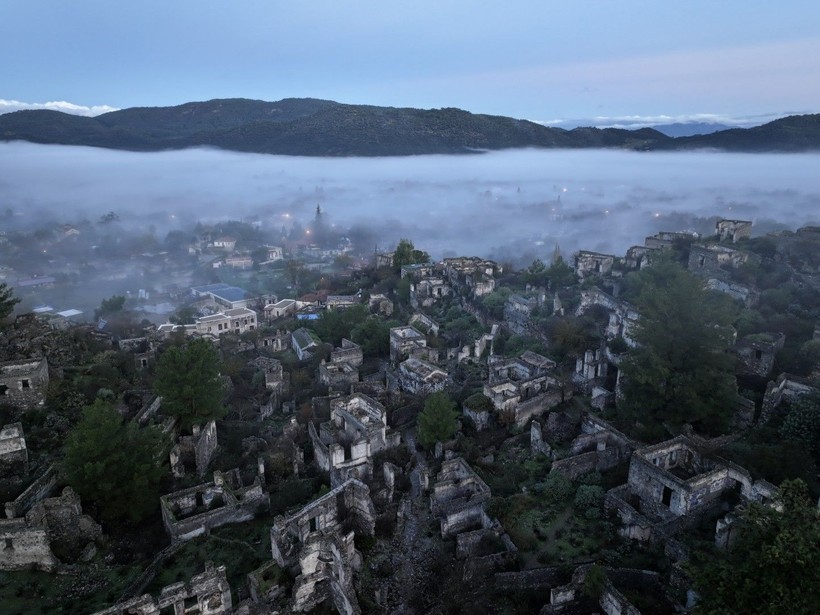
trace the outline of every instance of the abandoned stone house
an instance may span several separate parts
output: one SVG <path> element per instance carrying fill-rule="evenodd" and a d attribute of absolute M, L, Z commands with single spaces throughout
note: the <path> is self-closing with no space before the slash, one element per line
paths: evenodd
<path fill-rule="evenodd" d="M 292 591 L 292 610 L 307 611 L 324 602 L 331 602 L 342 615 L 355 615 L 361 612 L 353 584 L 353 574 L 362 567 L 362 557 L 353 544 L 355 535 L 373 536 L 375 527 L 375 509 L 367 486 L 356 479 L 350 479 L 289 517 L 277 516 L 270 531 L 272 558 L 281 568 L 296 575 Z"/>
<path fill-rule="evenodd" d="M 698 276 L 728 281 L 730 269 L 736 269 L 751 260 L 755 260 L 749 253 L 722 245 L 714 244 L 699 245 L 695 244 L 690 247 L 690 253 L 687 266 L 690 272 Z"/>
<path fill-rule="evenodd" d="M 207 316 L 201 317 L 196 320 L 196 328 L 197 332 L 203 335 L 207 334 L 219 336 L 229 332 L 239 334 L 254 330 L 258 327 L 257 320 L 257 316 L 255 311 L 245 307 L 240 308 L 229 309 L 219 313 Z"/>
<path fill-rule="evenodd" d="M 385 316 L 389 316 L 392 315 L 394 308 L 393 302 L 384 294 L 374 294 L 369 296 L 368 304 L 368 308 L 371 313 L 381 314 Z"/>
<path fill-rule="evenodd" d="M 491 498 L 491 490 L 463 458 L 457 457 L 443 462 L 435 481 L 430 500 L 430 511 L 439 518 L 442 538 L 473 530 L 490 527 L 492 522 L 485 511 L 486 504 Z"/>
<path fill-rule="evenodd" d="M 170 464 L 173 475 L 178 478 L 184 477 L 189 472 L 193 470 L 200 479 L 205 475 L 218 445 L 216 422 L 212 420 L 204 425 L 194 425 L 192 429 L 192 435 L 185 435 L 180 437 L 169 453 Z"/>
<path fill-rule="evenodd" d="M 532 418 L 544 413 L 565 399 L 565 393 L 562 383 L 549 372 L 556 366 L 553 361 L 528 350 L 517 358 L 505 359 L 492 355 L 488 361 L 489 377 L 483 388 L 483 395 L 489 399 L 502 422 L 523 426 Z"/>
<path fill-rule="evenodd" d="M 228 584 L 225 566 L 215 567 L 211 561 L 207 561 L 203 572 L 194 576 L 187 582 L 178 582 L 162 588 L 156 599 L 149 594 L 142 595 L 97 612 L 93 615 L 228 615 L 234 612 L 230 586 Z"/>
<path fill-rule="evenodd" d="M 376 268 L 388 267 L 392 267 L 394 259 L 395 254 L 393 251 L 388 253 L 376 253 L 374 256 L 374 264 Z"/>
<path fill-rule="evenodd" d="M 263 491 L 258 475 L 249 486 L 243 486 L 239 471 L 236 469 L 226 472 L 215 471 L 213 481 L 162 496 L 159 501 L 164 525 L 173 542 L 185 541 L 207 533 L 212 529 L 224 525 L 249 521 L 270 508 L 270 500 L 268 494 Z"/>
<path fill-rule="evenodd" d="M 766 423 L 774 417 L 786 412 L 791 403 L 803 396 L 811 394 L 820 394 L 820 389 L 816 388 L 812 382 L 807 379 L 783 373 L 775 380 L 768 383 L 763 399 L 760 418 L 760 423 Z"/>
<path fill-rule="evenodd" d="M 601 276 L 605 276 L 611 272 L 616 259 L 615 255 L 611 255 L 581 250 L 575 256 L 575 272 L 577 276 L 583 280 L 584 278 L 592 275 Z"/>
<path fill-rule="evenodd" d="M 386 409 L 377 401 L 363 394 L 355 394 L 350 396 L 331 399 L 331 419 L 320 424 L 318 434 L 313 423 L 309 423 L 308 428 L 316 462 L 320 469 L 330 473 L 331 486 L 335 486 L 351 478 L 368 481 L 373 475 L 373 455 L 385 449 L 400 445 L 400 433 L 387 428 Z"/>
<path fill-rule="evenodd" d="M 328 363 L 322 360 L 319 367 L 318 372 L 319 382 L 334 391 L 346 392 L 350 391 L 350 387 L 359 381 L 360 376 L 358 368 L 347 362 L 332 362 Z"/>
<path fill-rule="evenodd" d="M 390 347 L 390 359 L 393 364 L 397 363 L 409 357 L 414 350 L 427 347 L 427 341 L 425 335 L 412 326 L 401 326 L 390 329 L 389 337 Z"/>
<path fill-rule="evenodd" d="M 438 336 L 440 328 L 439 324 L 429 316 L 421 312 L 416 312 L 409 318 L 409 325 L 421 327 L 421 330 L 434 336 Z"/>
<path fill-rule="evenodd" d="M 507 300 L 504 306 L 504 324 L 513 332 L 519 334 L 526 334 L 533 314 L 536 309 L 543 304 L 545 300 L 545 296 L 526 297 L 516 294 L 512 294 Z"/>
<path fill-rule="evenodd" d="M 330 363 L 340 363 L 344 362 L 348 363 L 354 367 L 360 367 L 363 361 L 363 352 L 361 346 L 347 339 L 343 338 L 339 347 L 334 348 L 330 353 Z"/>
<path fill-rule="evenodd" d="M 754 481 L 749 473 L 741 467 L 702 451 L 687 436 L 679 436 L 668 441 L 634 450 L 631 457 L 627 484 L 607 491 L 606 502 L 607 510 L 616 510 L 622 523 L 621 534 L 639 540 L 658 540 L 667 538 L 684 527 L 698 523 L 707 515 L 725 512 L 727 495 L 734 494 L 744 500 L 770 504 L 776 496 L 776 488 L 765 480 Z"/>
<path fill-rule="evenodd" d="M 688 232 L 678 232 L 662 231 L 651 236 L 645 237 L 644 246 L 651 250 L 661 249 L 673 247 L 677 242 L 690 242 L 700 236 L 696 233 Z"/>
<path fill-rule="evenodd" d="M 473 297 L 481 297 L 494 291 L 496 284 L 495 276 L 503 273 L 503 269 L 497 262 L 476 257 L 445 258 L 443 262 L 445 273 L 451 285 L 461 290 L 463 294 L 469 295 Z"/>
<path fill-rule="evenodd" d="M 256 344 L 258 349 L 263 349 L 269 352 L 279 352 L 284 351 L 290 348 L 291 341 L 291 337 L 288 331 L 284 330 L 277 330 L 274 332 L 270 331 L 261 333 Z"/>
<path fill-rule="evenodd" d="M 49 572 L 55 571 L 61 564 L 73 562 L 80 558 L 89 545 L 102 539 L 102 529 L 90 516 L 83 514 L 80 498 L 70 487 L 65 487 L 59 497 L 43 497 L 30 505 L 24 516 L 0 520 L 0 570 L 22 570 L 34 568 Z"/>
<path fill-rule="evenodd" d="M 426 361 L 413 357 L 411 357 L 399 364 L 396 378 L 402 390 L 414 395 L 428 394 L 444 390 L 450 380 L 447 372 Z"/>
<path fill-rule="evenodd" d="M 12 361 L 0 362 L 0 402 L 22 409 L 29 408 L 44 404 L 49 382 L 48 362 L 45 358 L 35 358 L 22 361 Z"/>
<path fill-rule="evenodd" d="M 761 333 L 747 336 L 738 340 L 732 350 L 739 360 L 737 374 L 762 377 L 767 377 L 771 374 L 777 352 L 783 349 L 785 342 L 785 335 L 781 333 Z"/>
<path fill-rule="evenodd" d="M 724 219 L 716 221 L 715 234 L 721 241 L 731 240 L 732 243 L 736 243 L 741 239 L 750 238 L 753 224 L 751 221 L 735 220 Z"/>
<path fill-rule="evenodd" d="M 425 277 L 411 284 L 410 291 L 410 303 L 414 308 L 427 307 L 431 307 L 443 299 L 452 295 L 454 291 L 444 278 L 431 276 Z"/>

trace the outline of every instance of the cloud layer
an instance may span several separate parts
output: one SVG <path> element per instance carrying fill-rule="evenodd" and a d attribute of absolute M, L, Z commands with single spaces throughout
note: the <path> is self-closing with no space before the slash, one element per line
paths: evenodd
<path fill-rule="evenodd" d="M 53 101 L 42 103 L 31 103 L 14 100 L 10 100 L 0 99 L 0 114 L 23 110 L 35 110 L 42 109 L 59 111 L 70 114 L 91 117 L 118 110 L 117 108 L 106 105 L 85 106 L 72 103 L 65 101 Z"/>

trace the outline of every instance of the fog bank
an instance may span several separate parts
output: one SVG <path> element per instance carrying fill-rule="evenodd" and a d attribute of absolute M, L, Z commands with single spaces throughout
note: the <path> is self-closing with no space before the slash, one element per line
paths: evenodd
<path fill-rule="evenodd" d="M 82 216 L 94 220 L 112 209 L 127 223 L 163 231 L 189 226 L 194 220 L 257 219 L 266 227 L 277 229 L 296 220 L 308 223 L 318 202 L 332 223 L 347 227 L 364 225 L 376 231 L 378 248 L 389 248 L 401 237 L 408 237 L 436 257 L 455 254 L 476 254 L 521 262 L 550 255 L 557 241 L 565 255 L 580 248 L 619 254 L 658 230 L 710 230 L 715 217 L 752 219 L 757 233 L 820 223 L 820 154 L 648 153 L 588 150 L 516 150 L 468 156 L 430 156 L 383 158 L 306 158 L 248 154 L 203 149 L 154 153 L 134 153 L 82 147 L 39 145 L 17 142 L 0 144 L 0 211 L 15 211 L 3 224 L 34 227 L 47 221 L 70 223 Z"/>

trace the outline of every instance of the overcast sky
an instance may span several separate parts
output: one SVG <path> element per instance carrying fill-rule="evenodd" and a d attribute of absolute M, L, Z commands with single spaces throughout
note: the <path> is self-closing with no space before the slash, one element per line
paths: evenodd
<path fill-rule="evenodd" d="M 703 119 L 763 120 L 788 113 L 820 111 L 820 3 L 815 0 L 737 0 L 502 1 L 488 0 L 379 0 L 143 0 L 128 2 L 93 0 L 54 1 L 2 0 L 0 4 L 0 111 L 65 101 L 77 106 L 73 111 L 88 114 L 121 107 L 170 105 L 195 100 L 235 97 L 275 100 L 287 97 L 316 97 L 352 103 L 432 108 L 451 107 L 549 122 L 560 119 L 603 118 L 598 124 L 625 122 L 630 115 L 671 121 L 703 115 Z"/>

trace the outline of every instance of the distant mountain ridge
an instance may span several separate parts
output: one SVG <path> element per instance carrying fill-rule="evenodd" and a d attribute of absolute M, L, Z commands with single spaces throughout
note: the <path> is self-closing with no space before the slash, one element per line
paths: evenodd
<path fill-rule="evenodd" d="M 0 141 L 22 140 L 38 143 L 92 146 L 135 151 L 155 151 L 207 146 L 234 151 L 307 156 L 380 156 L 426 154 L 450 154 L 524 147 L 549 148 L 621 148 L 639 150 L 670 150 L 708 148 L 732 151 L 803 151 L 820 149 L 820 115 L 790 116 L 755 128 L 723 130 L 710 134 L 673 138 L 653 129 L 578 128 L 567 130 L 508 117 L 477 114 L 453 108 L 429 110 L 344 104 L 326 100 L 293 98 L 272 102 L 244 99 L 219 99 L 167 107 L 143 107 L 123 109 L 93 117 L 76 116 L 50 110 L 26 110 L 0 115 Z"/>

